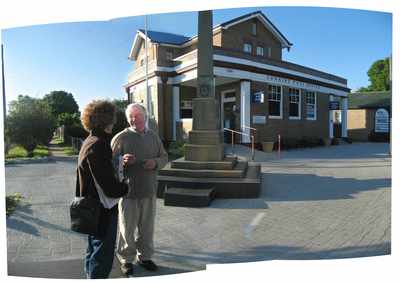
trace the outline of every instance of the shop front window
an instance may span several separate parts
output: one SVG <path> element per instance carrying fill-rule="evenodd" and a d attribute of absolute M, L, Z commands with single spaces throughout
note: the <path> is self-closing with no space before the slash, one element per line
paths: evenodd
<path fill-rule="evenodd" d="M 305 95 L 306 105 L 306 114 L 307 120 L 316 120 L 316 93 L 307 91 Z"/>
<path fill-rule="evenodd" d="M 301 106 L 300 97 L 300 89 L 293 88 L 289 88 L 289 118 L 292 119 L 300 119 L 300 104 Z"/>
<path fill-rule="evenodd" d="M 282 118 L 282 90 L 281 86 L 271 85 L 268 86 L 268 90 L 269 116 L 271 118 Z"/>

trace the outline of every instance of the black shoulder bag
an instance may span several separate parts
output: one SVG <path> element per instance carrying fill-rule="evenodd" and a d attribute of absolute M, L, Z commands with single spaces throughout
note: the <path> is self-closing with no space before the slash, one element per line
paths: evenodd
<path fill-rule="evenodd" d="M 77 172 L 76 191 L 76 197 L 72 202 L 70 206 L 71 226 L 71 230 L 79 233 L 91 235 L 98 235 L 99 230 L 100 212 L 101 214 L 102 205 L 98 199 L 88 196 L 83 196 L 82 188 L 79 184 L 79 175 Z M 78 190 L 78 185 L 80 186 Z M 77 195 L 78 193 L 79 190 L 79 195 Z"/>

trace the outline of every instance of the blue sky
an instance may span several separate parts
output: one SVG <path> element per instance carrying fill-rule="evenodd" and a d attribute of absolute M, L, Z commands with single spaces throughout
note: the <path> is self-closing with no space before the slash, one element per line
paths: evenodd
<path fill-rule="evenodd" d="M 2 30 L 2 42 L 4 46 L 7 102 L 13 100 L 20 94 L 36 97 L 41 97 L 53 90 L 64 90 L 72 93 L 81 108 L 93 98 L 122 98 L 126 96 L 122 86 L 127 82 L 127 75 L 133 68 L 133 63 L 127 59 L 137 29 L 144 28 L 144 17 L 139 16 L 100 22 L 86 22 L 51 24 Z M 387 13 L 348 9 L 297 7 L 267 7 L 265 8 L 249 8 L 214 10 L 214 25 L 256 10 L 261 10 L 285 36 L 293 45 L 289 53 L 284 49 L 283 56 L 284 60 L 314 68 L 347 78 L 349 88 L 355 89 L 370 84 L 366 73 L 373 62 L 388 56 L 392 53 L 392 15 Z M 197 12 L 152 15 L 148 17 L 148 28 L 152 30 L 171 32 L 193 37 L 197 32 Z"/>

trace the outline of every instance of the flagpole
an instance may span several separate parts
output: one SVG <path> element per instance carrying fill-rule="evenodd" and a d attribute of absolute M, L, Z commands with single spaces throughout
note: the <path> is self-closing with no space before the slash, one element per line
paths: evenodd
<path fill-rule="evenodd" d="M 3 123 L 5 123 L 6 117 L 6 101 L 5 86 L 5 82 L 4 65 L 4 48 L 2 43 L 1 45 L 1 52 L 2 70 L 2 86 L 3 104 Z"/>
<path fill-rule="evenodd" d="M 146 93 L 147 107 L 147 111 L 150 118 L 152 115 L 151 103 L 151 99 L 150 94 L 148 90 L 148 47 L 147 43 L 148 43 L 147 24 L 147 15 L 145 15 L 145 69 L 146 87 Z"/>

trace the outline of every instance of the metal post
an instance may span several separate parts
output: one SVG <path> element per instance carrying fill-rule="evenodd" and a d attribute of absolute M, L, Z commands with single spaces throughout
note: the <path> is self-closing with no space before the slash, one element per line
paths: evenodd
<path fill-rule="evenodd" d="M 3 104 L 3 122 L 5 125 L 6 115 L 6 101 L 5 86 L 5 82 L 4 65 L 4 55 L 3 44 L 1 44 L 1 52 L 2 70 L 2 86 Z"/>
<path fill-rule="evenodd" d="M 150 118 L 151 117 L 152 117 L 151 100 L 150 94 L 148 90 L 148 48 L 147 44 L 148 40 L 147 27 L 147 15 L 145 15 L 145 69 L 146 87 L 146 94 L 147 106 L 147 110 Z"/>
<path fill-rule="evenodd" d="M 234 133 L 235 132 L 231 131 L 231 143 L 232 155 L 234 155 Z"/>
<path fill-rule="evenodd" d="M 278 159 L 280 159 L 280 155 L 281 143 L 281 137 L 279 133 L 278 136 Z"/>
<path fill-rule="evenodd" d="M 255 150 L 254 149 L 254 135 L 251 135 L 252 145 L 252 160 L 254 161 Z"/>

